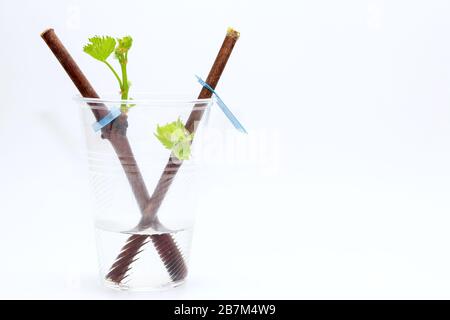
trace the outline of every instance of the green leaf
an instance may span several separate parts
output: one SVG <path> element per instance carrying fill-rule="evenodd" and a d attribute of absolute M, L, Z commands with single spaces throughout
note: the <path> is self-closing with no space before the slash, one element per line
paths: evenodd
<path fill-rule="evenodd" d="M 88 39 L 90 42 L 83 47 L 84 52 L 85 52 L 94 58 L 100 61 L 105 62 L 108 57 L 113 53 L 116 46 L 116 40 L 109 36 L 96 36 Z"/>
<path fill-rule="evenodd" d="M 177 158 L 181 160 L 189 160 L 191 149 L 190 147 L 191 145 L 190 141 L 185 140 L 187 141 L 182 141 L 177 144 L 173 147 L 172 151 Z"/>
<path fill-rule="evenodd" d="M 178 120 L 167 124 L 163 126 L 156 125 L 157 127 L 155 135 L 165 148 L 171 150 L 176 157 L 181 160 L 188 160 L 190 156 L 191 150 L 191 144 L 193 137 L 185 127 L 181 120 L 178 117 Z"/>

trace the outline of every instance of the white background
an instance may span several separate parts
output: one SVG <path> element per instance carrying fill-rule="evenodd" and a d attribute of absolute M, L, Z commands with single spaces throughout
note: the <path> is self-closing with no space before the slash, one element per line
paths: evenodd
<path fill-rule="evenodd" d="M 102 299 L 293 298 L 450 298 L 450 199 L 450 18 L 450 2 L 445 0 L 265 1 L 24 1 L 0 1 L 0 226 L 0 298 L 98 298 Z M 129 67 L 135 91 L 199 91 L 193 74 L 206 75 L 229 25 L 242 32 L 218 90 L 254 138 L 266 134 L 254 158 L 255 164 L 234 163 L 213 172 L 199 209 L 193 247 L 190 278 L 186 285 L 170 291 L 153 293 L 120 293 L 103 288 L 98 280 L 93 227 L 87 201 L 87 177 L 82 153 L 83 143 L 77 108 L 71 99 L 77 91 L 39 36 L 46 27 L 54 28 L 99 92 L 115 90 L 115 84 L 108 71 L 82 52 L 81 47 L 92 34 L 132 35 L 135 41 Z"/>

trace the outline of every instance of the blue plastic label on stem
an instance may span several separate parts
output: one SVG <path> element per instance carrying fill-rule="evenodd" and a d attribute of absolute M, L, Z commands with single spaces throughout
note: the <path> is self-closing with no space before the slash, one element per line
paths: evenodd
<path fill-rule="evenodd" d="M 99 121 L 92 124 L 93 130 L 96 132 L 100 130 L 121 115 L 121 113 L 120 109 L 115 107 L 116 108 L 112 108 L 108 114 L 103 118 L 99 120 Z"/>
<path fill-rule="evenodd" d="M 198 81 L 201 85 L 207 89 L 212 92 L 216 99 L 217 104 L 236 129 L 244 133 L 248 133 L 247 132 L 243 126 L 226 105 L 212 87 L 204 81 L 198 76 L 196 74 L 196 77 Z"/>

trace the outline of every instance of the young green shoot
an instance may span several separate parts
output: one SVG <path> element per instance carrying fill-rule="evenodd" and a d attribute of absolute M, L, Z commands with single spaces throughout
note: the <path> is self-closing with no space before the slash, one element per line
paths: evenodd
<path fill-rule="evenodd" d="M 128 53 L 132 45 L 133 41 L 129 35 L 122 38 L 115 39 L 109 36 L 95 36 L 88 39 L 89 42 L 83 48 L 84 52 L 88 54 L 95 59 L 105 64 L 113 74 L 119 84 L 121 96 L 121 100 L 132 100 L 129 96 L 129 91 L 131 84 L 128 78 L 127 70 L 128 58 Z M 162 126 L 157 126 L 155 135 L 164 147 L 170 150 L 179 160 L 188 160 L 191 153 L 191 146 L 193 135 L 188 132 L 180 119 Z M 120 64 L 121 77 L 107 59 L 113 54 Z M 135 105 L 124 103 L 121 106 L 121 111 L 126 114 L 130 108 Z"/>
<path fill-rule="evenodd" d="M 84 46 L 83 51 L 95 59 L 103 63 L 111 70 L 119 84 L 121 96 L 121 100 L 129 100 L 129 91 L 131 84 L 128 79 L 127 69 L 128 59 L 128 52 L 132 45 L 133 40 L 129 35 L 122 38 L 115 39 L 109 36 L 95 36 L 88 39 L 89 43 Z M 119 75 L 111 64 L 107 60 L 114 51 L 114 57 L 119 61 L 121 72 L 121 78 Z M 128 111 L 133 105 L 127 104 L 121 104 L 121 112 L 127 113 Z"/>
<path fill-rule="evenodd" d="M 191 144 L 193 139 L 193 135 L 186 129 L 179 117 L 176 121 L 167 124 L 163 126 L 156 125 L 157 127 L 155 135 L 162 144 L 163 146 L 172 151 L 173 154 L 180 160 L 188 160 L 190 156 L 191 152 Z"/>

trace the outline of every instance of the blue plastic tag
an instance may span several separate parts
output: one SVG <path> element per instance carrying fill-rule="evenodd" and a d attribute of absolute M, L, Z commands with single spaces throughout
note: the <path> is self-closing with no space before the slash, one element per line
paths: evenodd
<path fill-rule="evenodd" d="M 213 93 L 216 99 L 215 99 L 218 105 L 226 116 L 230 121 L 236 129 L 244 133 L 248 133 L 247 132 L 243 126 L 234 115 L 231 111 L 225 104 L 219 96 L 211 86 L 204 81 L 198 76 L 196 74 L 196 77 L 199 83 L 204 87 Z"/>
<path fill-rule="evenodd" d="M 92 124 L 93 130 L 96 132 L 100 130 L 121 115 L 121 112 L 119 108 L 112 108 L 108 114 L 103 118 L 99 120 L 99 121 Z"/>

